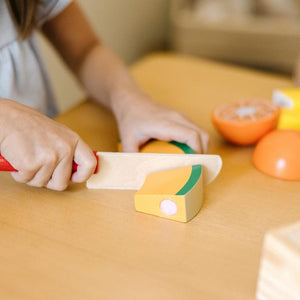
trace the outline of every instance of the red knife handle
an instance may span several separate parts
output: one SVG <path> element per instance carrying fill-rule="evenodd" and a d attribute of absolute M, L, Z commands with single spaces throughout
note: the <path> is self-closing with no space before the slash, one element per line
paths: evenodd
<path fill-rule="evenodd" d="M 0 171 L 17 171 L 4 157 L 0 154 Z"/>
<path fill-rule="evenodd" d="M 4 157 L 0 154 L 0 171 L 17 171 Z M 78 164 L 74 162 L 73 161 L 72 168 L 72 173 L 76 172 L 78 167 Z M 98 167 L 98 157 L 96 153 L 98 152 L 94 151 L 94 154 L 97 160 L 97 166 L 94 172 L 95 173 L 97 173 Z"/>
<path fill-rule="evenodd" d="M 94 173 L 95 174 L 97 173 L 98 169 L 99 159 L 98 161 L 97 151 L 93 151 L 94 154 L 96 158 L 97 162 L 97 163 Z M 73 161 L 72 168 L 72 173 L 75 173 L 77 171 L 78 165 L 78 164 Z"/>

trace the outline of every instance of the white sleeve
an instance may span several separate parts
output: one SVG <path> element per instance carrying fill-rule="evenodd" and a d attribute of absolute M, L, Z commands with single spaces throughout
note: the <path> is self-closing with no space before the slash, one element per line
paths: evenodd
<path fill-rule="evenodd" d="M 45 22 L 51 19 L 57 15 L 65 9 L 72 1 L 73 0 L 42 0 L 38 8 L 37 15 L 37 22 L 38 26 L 42 26 Z"/>

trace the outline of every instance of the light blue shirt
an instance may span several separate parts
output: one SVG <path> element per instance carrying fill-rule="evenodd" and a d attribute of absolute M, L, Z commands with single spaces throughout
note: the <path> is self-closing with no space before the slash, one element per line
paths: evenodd
<path fill-rule="evenodd" d="M 52 89 L 43 61 L 42 57 L 39 51 L 35 32 L 25 40 L 20 39 L 10 14 L 5 0 L 0 0 L 0 98 L 7 98 L 31 107 L 51 117 L 57 113 L 57 108 L 54 95 Z M 52 18 L 61 12 L 72 0 L 42 0 L 37 13 L 37 18 L 39 26 Z"/>

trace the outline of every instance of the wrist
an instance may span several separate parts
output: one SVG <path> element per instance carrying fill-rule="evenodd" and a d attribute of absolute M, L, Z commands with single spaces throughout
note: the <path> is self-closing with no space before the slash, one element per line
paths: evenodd
<path fill-rule="evenodd" d="M 150 101 L 149 97 L 141 90 L 137 87 L 132 87 L 134 88 L 123 88 L 112 94 L 110 104 L 111 102 L 111 109 L 117 119 L 120 119 L 123 115 L 129 111 L 129 110 L 134 109 L 138 106 L 143 105 L 143 106 L 147 105 Z"/>

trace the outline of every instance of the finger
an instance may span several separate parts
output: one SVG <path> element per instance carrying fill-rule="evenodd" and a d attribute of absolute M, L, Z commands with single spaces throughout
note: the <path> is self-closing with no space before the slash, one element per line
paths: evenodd
<path fill-rule="evenodd" d="M 3 142 L 1 146 L 1 153 L 7 160 L 17 171 L 11 172 L 11 176 L 13 177 L 15 181 L 22 183 L 26 183 L 30 181 L 35 175 L 38 170 L 39 170 L 40 166 L 36 164 L 34 157 L 34 154 L 33 156 L 27 153 L 27 155 L 23 155 L 15 151 L 9 150 L 11 151 L 6 150 L 10 148 L 5 146 L 5 142 Z M 16 146 L 17 149 L 13 149 L 15 150 L 19 150 Z"/>
<path fill-rule="evenodd" d="M 139 144 L 137 140 L 134 136 L 127 136 L 125 137 L 121 137 L 122 143 L 122 151 L 125 152 L 138 152 L 139 150 Z"/>
<path fill-rule="evenodd" d="M 66 189 L 70 181 L 72 170 L 72 156 L 70 155 L 71 156 L 67 156 L 61 160 L 59 162 L 56 166 L 53 172 L 51 177 L 46 185 L 47 188 L 54 190 L 62 191 Z"/>
<path fill-rule="evenodd" d="M 41 165 L 34 157 L 33 159 L 30 155 L 25 157 L 24 157 L 22 161 L 18 161 L 18 159 L 15 159 L 14 166 L 18 171 L 16 172 L 11 172 L 12 177 L 18 182 L 23 183 L 27 183 L 31 181 L 35 176 L 38 171 L 40 170 L 41 166 Z"/>
<path fill-rule="evenodd" d="M 40 163 L 40 167 L 31 180 L 27 182 L 28 185 L 38 187 L 42 187 L 46 186 L 51 179 L 54 171 L 59 161 L 59 156 L 55 153 L 46 153 L 48 154 L 40 158 L 41 159 Z"/>
<path fill-rule="evenodd" d="M 26 183 L 33 179 L 37 171 L 36 170 L 26 171 L 18 170 L 20 171 L 15 172 L 11 172 L 11 176 L 15 179 L 14 180 L 20 183 Z"/>
<path fill-rule="evenodd" d="M 55 168 L 55 165 L 51 166 L 53 167 L 48 166 L 44 166 L 39 170 L 37 172 L 33 178 L 29 181 L 27 183 L 28 185 L 36 187 L 45 187 L 51 179 Z"/>
<path fill-rule="evenodd" d="M 78 164 L 77 171 L 72 175 L 71 180 L 74 182 L 83 182 L 87 180 L 94 172 L 97 165 L 97 160 L 93 152 L 88 145 L 81 140 L 80 140 L 77 145 L 74 155 L 74 162 Z"/>
<path fill-rule="evenodd" d="M 159 127 L 153 127 L 150 133 L 148 134 L 153 138 L 169 141 L 172 140 L 186 144 L 192 148 L 196 153 L 203 153 L 206 147 L 202 147 L 202 141 L 200 133 L 198 131 L 186 126 L 172 123 L 173 124 L 165 125 L 163 128 Z"/>
<path fill-rule="evenodd" d="M 202 149 L 202 153 L 207 153 L 208 151 L 209 139 L 209 135 L 206 131 L 202 129 L 194 123 L 182 115 L 180 115 L 178 119 L 177 117 L 177 122 L 185 126 L 197 131 L 199 133 L 201 140 Z"/>
<path fill-rule="evenodd" d="M 207 153 L 208 153 L 209 142 L 210 138 L 208 133 L 203 130 L 200 129 L 198 132 L 199 132 L 201 140 L 202 149 L 202 153 L 206 154 Z"/>

